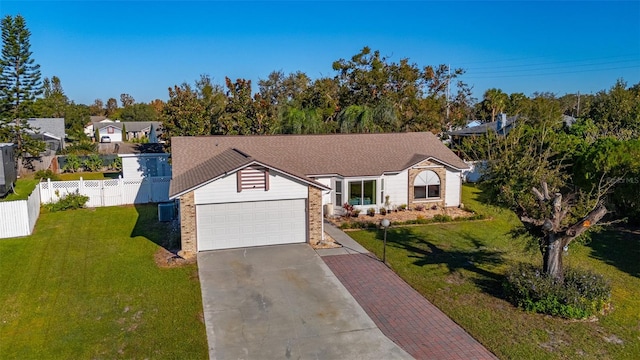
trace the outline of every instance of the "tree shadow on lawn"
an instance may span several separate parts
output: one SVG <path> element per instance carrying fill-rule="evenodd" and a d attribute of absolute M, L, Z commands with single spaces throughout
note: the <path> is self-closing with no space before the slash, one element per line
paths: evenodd
<path fill-rule="evenodd" d="M 640 228 L 617 228 L 595 233 L 591 235 L 591 241 L 585 245 L 591 248 L 591 252 L 590 257 L 599 260 L 633 276 L 640 278 Z"/>
<path fill-rule="evenodd" d="M 158 203 L 152 203 L 150 204 L 135 204 L 134 206 L 138 214 L 138 218 L 130 236 L 133 237 L 141 236 L 173 253 L 178 252 L 180 245 L 180 231 L 177 220 L 166 222 L 160 222 L 158 216 Z"/>
<path fill-rule="evenodd" d="M 471 281 L 482 291 L 497 298 L 504 299 L 502 287 L 503 275 L 483 269 L 478 265 L 498 265 L 503 263 L 502 252 L 488 249 L 482 242 L 463 232 L 456 233 L 455 236 L 463 238 L 470 243 L 469 250 L 453 249 L 446 249 L 428 240 L 428 235 L 417 235 L 408 228 L 397 228 L 387 234 L 388 245 L 406 250 L 410 253 L 409 258 L 414 258 L 413 264 L 420 267 L 427 265 L 436 265 L 443 264 L 447 266 L 450 274 L 454 274 L 459 270 L 465 269 L 478 275 L 478 277 L 472 277 Z M 382 239 L 382 235 L 376 235 Z"/>

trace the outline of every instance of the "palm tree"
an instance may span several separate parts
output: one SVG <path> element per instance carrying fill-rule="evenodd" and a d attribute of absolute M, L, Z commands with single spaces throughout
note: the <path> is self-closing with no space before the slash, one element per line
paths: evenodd
<path fill-rule="evenodd" d="M 485 107 L 491 110 L 491 121 L 494 121 L 496 114 L 504 111 L 508 103 L 509 99 L 508 95 L 501 90 L 496 88 L 492 88 L 487 90 L 484 94 L 484 98 L 483 102 L 485 105 Z"/>

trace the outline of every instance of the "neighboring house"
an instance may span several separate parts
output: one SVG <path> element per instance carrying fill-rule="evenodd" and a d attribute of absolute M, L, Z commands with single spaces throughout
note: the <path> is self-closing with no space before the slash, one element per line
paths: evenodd
<path fill-rule="evenodd" d="M 123 142 L 123 124 L 120 122 L 101 122 L 99 123 L 94 123 L 96 141 L 100 142 L 103 137 L 109 137 L 110 142 Z"/>
<path fill-rule="evenodd" d="M 147 138 L 156 140 L 161 133 L 161 122 L 125 122 L 115 121 L 102 117 L 92 117 L 92 121 L 84 127 L 84 132 L 88 137 L 93 138 L 96 136 L 96 132 L 99 131 L 99 137 L 95 140 L 99 143 L 102 136 L 109 136 L 112 142 L 130 141 L 134 139 L 140 139 Z"/>
<path fill-rule="evenodd" d="M 95 130 L 97 129 L 97 125 L 95 124 L 106 123 L 114 123 L 114 121 L 109 119 L 104 116 L 90 116 L 90 122 L 84 126 L 84 132 L 86 136 L 93 139 L 95 136 Z"/>
<path fill-rule="evenodd" d="M 170 154 L 164 152 L 162 145 L 158 144 L 136 144 L 129 152 L 117 154 L 122 160 L 122 176 L 126 179 L 137 179 L 149 177 L 171 177 L 171 166 L 169 162 Z M 124 151 L 124 146 L 122 146 L 120 151 Z"/>
<path fill-rule="evenodd" d="M 299 242 L 319 243 L 323 237 L 323 216 L 342 211 L 342 204 L 348 203 L 362 210 L 383 208 L 388 197 L 392 207 L 406 204 L 410 207 L 420 204 L 428 206 L 455 207 L 460 205 L 462 171 L 468 166 L 431 133 L 389 133 L 378 134 L 177 137 L 171 138 L 173 173 L 170 189 L 170 198 L 180 200 L 180 214 L 183 255 L 193 255 L 197 251 Z"/>
<path fill-rule="evenodd" d="M 11 191 L 12 187 L 15 182 L 17 178 L 15 151 L 15 145 L 12 143 L 0 143 L 0 197 L 4 197 Z"/>
<path fill-rule="evenodd" d="M 470 128 L 482 125 L 482 121 L 480 120 L 472 120 L 468 122 L 467 123 L 465 127 L 466 128 Z"/>
<path fill-rule="evenodd" d="M 159 134 L 158 135 L 158 130 L 160 127 L 160 122 L 152 121 L 154 122 L 141 122 L 122 122 L 126 131 L 126 138 L 129 142 L 134 139 L 143 139 L 147 138 L 149 139 L 153 138 L 157 139 Z"/>
<path fill-rule="evenodd" d="M 47 149 L 53 151 L 57 152 L 63 149 L 65 144 L 64 140 L 65 138 L 65 125 L 64 118 L 28 118 L 27 122 L 31 128 L 30 134 L 33 138 L 44 141 L 47 145 Z"/>
<path fill-rule="evenodd" d="M 509 117 L 505 114 L 499 114 L 496 121 L 485 123 L 475 126 L 467 127 L 462 129 L 446 132 L 454 139 L 462 137 L 477 136 L 486 134 L 490 132 L 495 132 L 502 135 L 507 135 L 516 124 L 517 116 Z"/>

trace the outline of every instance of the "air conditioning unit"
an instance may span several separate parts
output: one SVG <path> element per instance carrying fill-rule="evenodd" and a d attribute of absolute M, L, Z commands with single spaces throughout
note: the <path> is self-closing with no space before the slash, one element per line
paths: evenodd
<path fill-rule="evenodd" d="M 175 203 L 173 202 L 167 202 L 163 203 L 159 203 L 158 206 L 158 218 L 160 222 L 165 222 L 172 221 L 175 217 Z"/>

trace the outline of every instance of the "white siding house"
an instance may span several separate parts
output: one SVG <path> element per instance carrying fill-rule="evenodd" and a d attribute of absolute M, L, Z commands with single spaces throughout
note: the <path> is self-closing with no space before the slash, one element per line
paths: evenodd
<path fill-rule="evenodd" d="M 101 141 L 102 137 L 108 136 L 111 142 L 122 142 L 123 140 L 122 131 L 122 127 L 121 123 L 99 123 L 97 124 L 93 124 L 98 126 L 98 137 L 96 141 Z"/>
<path fill-rule="evenodd" d="M 273 171 L 262 170 L 250 170 L 260 178 L 254 189 L 251 185 L 241 189 L 238 183 L 242 170 L 229 174 L 199 188 L 194 191 L 194 200 L 198 226 L 197 231 L 197 245 L 200 250 L 211 250 L 252 246 L 258 246 L 305 242 L 307 238 L 306 213 L 308 193 L 308 186 L 286 175 Z"/>
<path fill-rule="evenodd" d="M 461 199 L 462 173 L 461 171 L 454 171 L 450 169 L 446 169 L 446 184 L 445 207 L 456 207 L 460 205 Z"/>
<path fill-rule="evenodd" d="M 237 192 L 237 181 L 235 173 L 223 177 L 199 188 L 194 191 L 194 197 L 196 205 L 202 204 L 213 203 L 243 202 L 248 201 L 266 201 L 286 199 L 298 199 L 307 197 L 307 186 L 294 181 L 289 177 L 269 171 L 269 187 L 268 192 L 262 189 L 258 190 L 248 190 Z"/>

